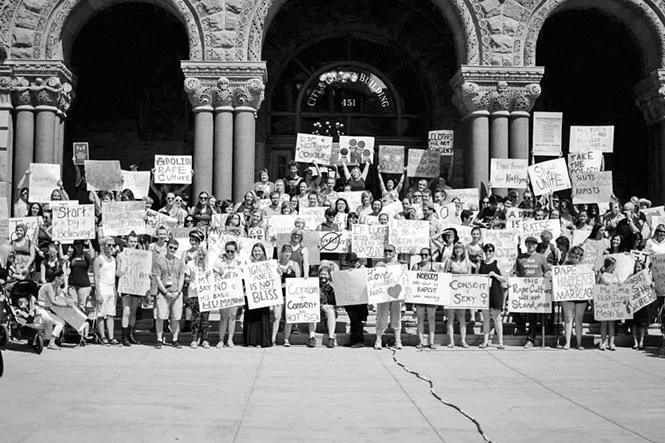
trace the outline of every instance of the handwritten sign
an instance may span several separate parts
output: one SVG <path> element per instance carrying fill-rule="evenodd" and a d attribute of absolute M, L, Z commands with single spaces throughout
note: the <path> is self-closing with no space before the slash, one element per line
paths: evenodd
<path fill-rule="evenodd" d="M 104 235 L 109 236 L 118 236 L 127 235 L 133 231 L 135 234 L 145 234 L 146 230 L 145 217 L 146 211 L 144 202 L 140 201 L 123 201 L 113 202 L 102 202 L 102 226 Z"/>
<path fill-rule="evenodd" d="M 318 279 L 308 278 L 310 279 L 300 278 L 286 278 L 286 297 L 285 316 L 286 322 L 291 324 L 300 323 L 311 323 L 320 321 L 320 292 Z"/>
<path fill-rule="evenodd" d="M 357 224 L 352 226 L 351 247 L 352 252 L 355 252 L 359 257 L 378 258 L 384 257 L 384 248 L 388 234 L 388 226 L 380 225 L 363 225 Z"/>
<path fill-rule="evenodd" d="M 404 167 L 404 158 L 405 146 L 380 145 L 378 153 L 378 164 L 377 166 L 380 173 L 402 174 Z"/>
<path fill-rule="evenodd" d="M 246 292 L 249 309 L 254 309 L 283 304 L 280 274 L 279 276 L 276 260 L 268 260 L 264 261 L 249 263 L 244 267 L 244 277 L 246 285 Z"/>
<path fill-rule="evenodd" d="M 323 136 L 311 134 L 306 134 L 298 133 L 296 142 L 295 161 L 305 163 L 314 163 L 324 165 L 329 165 L 331 160 L 331 155 L 333 138 L 328 136 Z"/>
<path fill-rule="evenodd" d="M 197 272 L 196 278 L 199 307 L 201 312 L 209 312 L 244 305 L 244 300 L 242 282 L 241 277 L 230 277 L 226 278 L 215 272 Z"/>
<path fill-rule="evenodd" d="M 444 201 L 446 203 L 452 202 L 455 198 L 459 198 L 462 204 L 463 209 L 470 209 L 471 206 L 474 206 L 477 210 L 479 202 L 479 192 L 478 188 L 463 188 L 459 189 L 451 189 L 446 191 L 446 197 Z"/>
<path fill-rule="evenodd" d="M 57 205 L 52 208 L 53 226 L 53 239 L 64 243 L 70 243 L 78 239 L 84 240 L 87 239 L 92 239 L 96 238 L 94 205 Z"/>
<path fill-rule="evenodd" d="M 398 253 L 419 253 L 420 249 L 429 247 L 429 222 L 416 220 L 392 219 L 390 223 L 388 242 L 396 247 Z"/>
<path fill-rule="evenodd" d="M 563 266 L 556 266 L 552 267 L 552 277 L 553 299 L 554 302 L 563 301 L 588 300 L 592 299 L 595 282 L 595 274 L 591 265 L 578 265 L 576 266 L 567 265 Z"/>
<path fill-rule="evenodd" d="M 347 231 L 318 231 L 319 239 L 319 251 L 322 253 L 345 253 L 349 252 L 351 241 L 351 234 Z"/>
<path fill-rule="evenodd" d="M 651 255 L 652 275 L 655 286 L 655 290 L 658 296 L 661 297 L 665 296 L 665 254 L 660 254 L 656 255 Z"/>
<path fill-rule="evenodd" d="M 355 136 L 340 136 L 339 145 L 339 163 L 355 164 L 359 164 L 367 162 L 373 163 L 375 138 L 367 136 L 363 137 Z"/>
<path fill-rule="evenodd" d="M 128 294 L 141 296 L 145 296 L 150 289 L 150 276 L 152 269 L 152 252 L 139 249 L 133 249 L 125 248 L 122 253 L 121 268 L 122 275 L 119 279 L 118 286 L 118 292 L 122 294 Z"/>
<path fill-rule="evenodd" d="M 541 232 L 548 231 L 552 233 L 552 238 L 555 239 L 561 235 L 561 226 L 558 219 L 549 219 L 545 220 L 523 220 L 521 224 L 522 240 L 523 240 L 530 236 L 533 236 L 540 240 Z"/>
<path fill-rule="evenodd" d="M 532 154 L 535 156 L 553 156 L 557 157 L 561 155 L 563 116 L 562 112 L 533 112 L 533 150 Z"/>
<path fill-rule="evenodd" d="M 528 160 L 524 159 L 498 159 L 492 158 L 490 168 L 490 180 L 493 188 L 512 188 L 523 189 L 527 188 L 528 176 L 527 177 Z"/>
<path fill-rule="evenodd" d="M 572 195 L 574 204 L 597 203 L 606 203 L 611 201 L 613 193 L 612 176 L 612 171 L 603 171 L 599 172 L 572 173 Z"/>
<path fill-rule="evenodd" d="M 602 153 L 598 151 L 584 151 L 582 152 L 570 153 L 568 156 L 568 169 L 571 174 L 577 173 L 594 172 L 600 172 L 602 165 Z"/>
<path fill-rule="evenodd" d="M 478 275 L 450 274 L 449 288 L 450 292 L 450 303 L 446 308 L 455 309 L 489 309 L 489 299 L 490 277 Z"/>
<path fill-rule="evenodd" d="M 487 230 L 483 232 L 484 240 L 484 244 L 492 244 L 495 248 L 495 257 L 497 261 L 497 264 L 502 274 L 505 276 L 509 275 L 516 261 L 518 254 L 518 236 L 516 231 L 504 229 L 502 230 Z"/>
<path fill-rule="evenodd" d="M 57 181 L 60 181 L 60 165 L 56 164 L 36 163 L 31 163 L 30 166 L 29 191 L 30 201 L 32 202 L 45 203 L 50 201 L 53 190 L 58 189 Z"/>
<path fill-rule="evenodd" d="M 384 206 L 381 212 L 387 214 L 390 218 L 394 218 L 396 214 L 403 212 L 404 209 L 402 204 L 401 201 L 397 200 Z"/>
<path fill-rule="evenodd" d="M 109 191 L 121 191 L 123 182 L 122 177 L 120 162 L 116 160 L 111 161 L 89 160 L 84 161 L 85 172 L 85 176 L 87 184 L 87 190 L 92 191 L 104 190 Z"/>
<path fill-rule="evenodd" d="M 528 167 L 528 172 L 533 192 L 537 196 L 571 188 L 571 183 L 568 174 L 567 166 L 563 158 L 558 159 L 551 160 L 533 165 Z"/>
<path fill-rule="evenodd" d="M 38 231 L 39 227 L 42 223 L 43 217 L 17 217 L 9 218 L 8 223 L 8 237 L 12 235 L 15 231 L 17 225 L 22 224 L 26 225 L 26 237 L 30 238 L 34 238 L 34 234 Z"/>
<path fill-rule="evenodd" d="M 570 126 L 570 141 L 569 152 L 578 152 L 591 150 L 609 153 L 613 153 L 614 131 L 614 126 Z"/>
<path fill-rule="evenodd" d="M 84 165 L 86 160 L 89 160 L 89 144 L 86 142 L 74 142 L 73 147 L 74 163 L 77 165 Z"/>
<path fill-rule="evenodd" d="M 457 207 L 455 203 L 448 203 L 444 204 L 437 208 L 435 213 L 438 218 L 443 222 L 454 224 L 460 222 L 459 218 L 457 214 Z"/>
<path fill-rule="evenodd" d="M 136 200 L 142 199 L 148 195 L 150 182 L 150 171 L 128 171 L 122 170 L 121 173 L 123 180 L 122 188 L 131 190 Z"/>
<path fill-rule="evenodd" d="M 593 297 L 594 319 L 597 321 L 611 321 L 633 319 L 633 314 L 630 302 L 630 296 L 628 292 L 622 289 L 620 285 L 595 285 L 593 289 Z"/>
<path fill-rule="evenodd" d="M 450 278 L 451 274 L 447 274 L 435 272 L 413 270 L 408 272 L 408 285 L 409 289 L 405 301 L 408 303 L 413 303 L 444 306 L 451 304 L 449 299 L 450 293 L 448 290 L 450 283 Z"/>
<path fill-rule="evenodd" d="M 325 211 L 328 209 L 325 207 L 301 207 L 299 212 L 298 217 L 304 220 L 306 228 L 310 230 L 316 230 L 320 224 L 325 221 Z"/>
<path fill-rule="evenodd" d="M 631 276 L 623 283 L 621 285 L 626 291 L 629 294 L 631 306 L 634 314 L 641 310 L 643 308 L 656 300 L 657 296 L 651 285 L 651 279 L 646 269 L 636 274 Z"/>
<path fill-rule="evenodd" d="M 453 154 L 454 130 L 435 130 L 428 132 L 428 150 L 432 151 L 437 152 L 442 156 L 452 156 Z"/>
<path fill-rule="evenodd" d="M 158 228 L 163 226 L 170 232 L 173 228 L 177 226 L 178 220 L 165 214 L 153 210 L 147 209 L 145 217 L 145 233 L 152 236 L 156 236 L 156 232 Z"/>
<path fill-rule="evenodd" d="M 333 271 L 331 277 L 331 283 L 335 291 L 335 299 L 337 306 L 361 305 L 368 304 L 367 278 L 367 268 L 361 268 L 359 269 L 352 269 L 341 271 Z"/>
<path fill-rule="evenodd" d="M 164 155 L 155 155 L 155 159 L 154 163 L 155 171 L 154 175 L 155 183 L 178 184 L 190 184 L 192 181 L 192 156 Z"/>
<path fill-rule="evenodd" d="M 367 281 L 368 303 L 374 304 L 390 302 L 405 299 L 408 280 L 406 267 L 403 265 L 396 264 L 382 267 L 367 268 Z"/>
<path fill-rule="evenodd" d="M 438 177 L 440 173 L 440 155 L 438 152 L 420 149 L 409 149 L 408 154 L 407 177 Z"/>
<path fill-rule="evenodd" d="M 508 288 L 508 309 L 510 312 L 529 313 L 552 313 L 552 284 L 550 278 L 530 278 L 510 277 Z"/>
<path fill-rule="evenodd" d="M 616 254 L 603 255 L 599 256 L 597 263 L 596 268 L 601 269 L 603 262 L 606 257 L 613 257 L 616 262 L 615 274 L 619 277 L 619 281 L 623 282 L 629 278 L 633 273 L 635 262 L 635 258 L 631 254 L 623 253 L 614 253 Z"/>
<path fill-rule="evenodd" d="M 355 212 L 357 208 L 361 205 L 361 200 L 363 192 L 361 191 L 351 191 L 347 192 L 337 192 L 337 199 L 344 199 L 348 204 L 350 212 Z"/>

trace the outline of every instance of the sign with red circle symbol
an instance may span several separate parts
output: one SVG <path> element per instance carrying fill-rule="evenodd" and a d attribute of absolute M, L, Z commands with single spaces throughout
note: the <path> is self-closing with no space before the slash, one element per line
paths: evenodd
<path fill-rule="evenodd" d="M 347 149 L 350 157 L 349 162 L 351 164 L 361 164 L 366 162 L 373 163 L 374 159 L 374 151 L 375 139 L 374 137 L 344 136 L 340 136 L 340 160 L 344 157 L 343 150 Z"/>

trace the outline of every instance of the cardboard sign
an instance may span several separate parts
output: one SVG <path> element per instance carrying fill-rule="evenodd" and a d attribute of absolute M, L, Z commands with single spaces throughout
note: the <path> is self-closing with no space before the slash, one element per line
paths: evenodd
<path fill-rule="evenodd" d="M 533 146 L 532 155 L 537 156 L 553 156 L 557 157 L 561 155 L 563 120 L 563 114 L 560 112 L 533 112 Z"/>
<path fill-rule="evenodd" d="M 388 235 L 388 226 L 378 225 L 366 225 L 356 224 L 352 226 L 351 247 L 351 251 L 356 253 L 358 257 L 379 258 L 384 257 L 384 248 Z"/>
<path fill-rule="evenodd" d="M 135 234 L 146 234 L 146 225 L 145 220 L 146 211 L 144 202 L 140 201 L 120 201 L 116 202 L 102 202 L 102 227 L 104 236 L 118 236 L 127 235 L 133 231 Z"/>
<path fill-rule="evenodd" d="M 409 149 L 408 154 L 407 177 L 424 177 L 422 178 L 438 177 L 440 173 L 440 156 L 438 152 L 419 149 Z"/>
<path fill-rule="evenodd" d="M 301 207 L 297 218 L 304 219 L 306 228 L 310 230 L 316 230 L 320 224 L 325 221 L 325 211 L 329 208 L 323 207 Z"/>
<path fill-rule="evenodd" d="M 123 189 L 129 189 L 133 194 L 135 199 L 138 200 L 145 198 L 149 194 L 150 176 L 150 171 L 128 171 L 122 170 L 121 173 L 123 180 Z"/>
<path fill-rule="evenodd" d="M 268 229 L 268 235 L 273 237 L 282 234 L 286 233 L 290 234 L 295 229 L 295 222 L 298 216 L 294 215 L 275 215 L 273 216 L 266 217 L 266 222 Z"/>
<path fill-rule="evenodd" d="M 111 161 L 85 160 L 85 176 L 87 184 L 87 190 L 92 191 L 99 191 L 103 190 L 110 191 L 121 191 L 123 184 L 120 162 L 116 160 Z"/>
<path fill-rule="evenodd" d="M 367 268 L 367 281 L 368 303 L 374 304 L 390 302 L 405 299 L 408 282 L 407 270 L 405 266 L 400 264 L 394 264 L 381 267 Z"/>
<path fill-rule="evenodd" d="M 371 137 L 345 136 L 341 135 L 339 143 L 339 162 L 349 164 L 361 164 L 366 162 L 373 163 L 375 138 Z"/>
<path fill-rule="evenodd" d="M 337 306 L 361 305 L 368 304 L 367 277 L 367 268 L 361 268 L 359 269 L 352 269 L 341 271 L 333 271 L 331 275 L 331 283 L 335 291 L 335 299 Z"/>
<path fill-rule="evenodd" d="M 552 312 L 552 284 L 550 278 L 532 278 L 510 277 L 508 287 L 508 309 L 510 312 L 529 313 L 544 313 L 548 314 Z"/>
<path fill-rule="evenodd" d="M 244 276 L 246 287 L 246 293 L 249 309 L 254 309 L 283 304 L 284 302 L 281 289 L 281 281 L 276 260 L 266 260 L 266 261 L 247 263 L 244 268 Z"/>
<path fill-rule="evenodd" d="M 286 297 L 285 316 L 286 322 L 290 324 L 303 323 L 312 323 L 320 321 L 320 298 L 319 281 L 315 278 L 286 278 Z"/>
<path fill-rule="evenodd" d="M 319 251 L 322 253 L 345 253 L 349 252 L 351 241 L 351 234 L 347 231 L 318 231 L 319 239 Z"/>
<path fill-rule="evenodd" d="M 244 301 L 242 279 L 238 277 L 222 278 L 222 276 L 215 272 L 197 272 L 196 278 L 199 307 L 201 312 L 209 312 L 244 305 Z"/>
<path fill-rule="evenodd" d="M 507 188 L 526 189 L 528 180 L 527 172 L 528 164 L 528 160 L 524 159 L 496 159 L 492 158 L 490 168 L 490 180 L 493 188 Z"/>
<path fill-rule="evenodd" d="M 474 206 L 477 210 L 479 203 L 480 198 L 479 195 L 479 188 L 463 188 L 461 189 L 451 189 L 446 191 L 446 197 L 444 201 L 446 203 L 452 202 L 454 198 L 459 198 L 462 203 L 463 209 L 470 209 L 471 206 Z"/>
<path fill-rule="evenodd" d="M 428 132 L 428 150 L 433 151 L 438 153 L 442 156 L 452 156 L 453 154 L 454 130 L 435 130 Z"/>
<path fill-rule="evenodd" d="M 632 308 L 630 302 L 630 296 L 626 291 L 621 289 L 620 285 L 595 285 L 593 289 L 593 297 L 594 319 L 597 321 L 611 321 L 631 319 L 633 318 Z"/>
<path fill-rule="evenodd" d="M 590 172 L 597 172 L 601 171 L 603 156 L 601 152 L 597 151 L 582 151 L 584 152 L 570 153 L 568 156 L 568 167 L 570 174 Z"/>
<path fill-rule="evenodd" d="M 122 253 L 121 264 L 121 270 L 122 274 L 118 283 L 118 292 L 121 294 L 128 294 L 141 296 L 145 296 L 150 289 L 150 277 L 152 269 L 152 251 L 125 248 Z"/>
<path fill-rule="evenodd" d="M 387 214 L 390 218 L 394 218 L 396 214 L 403 212 L 403 206 L 401 202 L 402 201 L 397 200 L 384 206 L 381 212 Z"/>
<path fill-rule="evenodd" d="M 95 223 L 95 216 L 94 205 L 60 205 L 54 206 L 52 210 L 53 223 L 53 229 L 52 238 L 63 243 L 70 243 L 78 239 L 83 240 L 96 238 Z"/>
<path fill-rule="evenodd" d="M 152 236 L 156 236 L 156 229 L 162 226 L 166 227 L 169 232 L 177 226 L 178 220 L 165 214 L 149 209 L 145 213 L 145 233 Z"/>
<path fill-rule="evenodd" d="M 649 277 L 648 270 L 645 269 L 636 274 L 631 276 L 623 283 L 620 286 L 626 291 L 630 298 L 630 303 L 634 314 L 657 299 L 656 294 L 651 285 L 651 278 Z"/>
<path fill-rule="evenodd" d="M 18 224 L 25 224 L 27 228 L 26 235 L 27 238 L 34 238 L 35 232 L 38 232 L 39 228 L 43 221 L 43 217 L 14 217 L 8 219 L 8 238 L 13 235 Z"/>
<path fill-rule="evenodd" d="M 523 220 L 521 224 L 522 242 L 529 236 L 533 236 L 540 242 L 541 238 L 540 237 L 543 231 L 550 231 L 554 240 L 561 235 L 561 227 L 559 219 L 547 219 L 545 220 Z"/>
<path fill-rule="evenodd" d="M 428 248 L 430 244 L 429 231 L 429 221 L 397 219 L 391 219 L 388 238 L 388 243 L 394 245 L 398 253 L 419 253 L 422 248 Z"/>
<path fill-rule="evenodd" d="M 566 163 L 562 157 L 558 159 L 552 160 L 536 164 L 528 167 L 528 173 L 533 191 L 536 196 L 547 194 L 571 188 L 571 184 Z"/>
<path fill-rule="evenodd" d="M 497 264 L 503 276 L 508 276 L 509 275 L 516 261 L 518 254 L 518 236 L 516 231 L 505 229 L 507 230 L 486 230 L 483 234 L 483 244 L 492 244 L 495 248 L 495 256 Z"/>
<path fill-rule="evenodd" d="M 614 131 L 614 126 L 570 126 L 570 139 L 569 152 L 577 152 L 593 150 L 594 151 L 600 151 L 604 153 L 613 153 Z"/>
<path fill-rule="evenodd" d="M 459 223 L 460 221 L 457 214 L 457 207 L 455 203 L 447 203 L 449 204 L 444 204 L 437 208 L 436 212 L 436 216 L 443 222 L 454 224 Z"/>
<path fill-rule="evenodd" d="M 450 294 L 450 303 L 446 308 L 455 309 L 489 309 L 489 299 L 490 277 L 479 275 L 450 274 L 449 286 Z"/>
<path fill-rule="evenodd" d="M 596 264 L 596 268 L 599 269 L 602 267 L 604 259 L 608 257 L 614 258 L 616 262 L 615 274 L 619 277 L 619 281 L 623 282 L 629 278 L 633 274 L 635 263 L 635 258 L 631 254 L 625 253 L 615 253 L 617 254 L 602 255 L 598 257 Z"/>
<path fill-rule="evenodd" d="M 383 173 L 400 174 L 404 173 L 404 156 L 405 146 L 379 145 L 378 158 L 378 171 Z"/>
<path fill-rule="evenodd" d="M 363 191 L 351 191 L 347 192 L 337 192 L 337 198 L 346 200 L 349 207 L 349 212 L 355 212 L 361 204 L 361 200 Z"/>
<path fill-rule="evenodd" d="M 73 147 L 74 163 L 77 165 L 84 165 L 86 160 L 89 160 L 89 144 L 86 142 L 74 142 Z"/>
<path fill-rule="evenodd" d="M 330 165 L 333 137 L 308 134 L 297 133 L 295 156 L 294 160 L 297 162 L 308 163 L 314 163 L 324 165 Z"/>
<path fill-rule="evenodd" d="M 29 194 L 30 202 L 44 203 L 50 201 L 52 192 L 59 187 L 57 184 L 60 179 L 60 165 L 56 164 L 34 163 L 30 163 Z"/>
<path fill-rule="evenodd" d="M 606 203 L 612 201 L 613 192 L 612 171 L 602 171 L 598 172 L 574 173 L 571 175 L 572 181 L 572 190 L 573 204 L 598 203 Z"/>
<path fill-rule="evenodd" d="M 192 156 L 166 155 L 155 155 L 155 160 L 154 165 L 155 169 L 154 178 L 154 182 L 158 184 L 164 183 L 167 184 L 191 184 L 192 180 Z"/>
<path fill-rule="evenodd" d="M 665 296 L 665 254 L 660 254 L 656 255 L 651 255 L 651 266 L 652 276 L 657 296 L 661 297 Z"/>
<path fill-rule="evenodd" d="M 562 266 L 556 266 L 552 267 L 552 277 L 553 299 L 554 302 L 563 301 L 590 300 L 593 296 L 593 288 L 595 284 L 595 274 L 591 265 L 579 265 L 575 266 L 567 265 Z"/>
<path fill-rule="evenodd" d="M 446 274 L 437 272 L 421 271 L 412 270 L 407 272 L 408 278 L 408 285 L 409 289 L 405 300 L 408 303 L 416 303 L 420 304 L 446 306 L 450 304 L 449 298 L 450 294 L 448 290 L 450 283 L 450 278 L 451 274 Z"/>

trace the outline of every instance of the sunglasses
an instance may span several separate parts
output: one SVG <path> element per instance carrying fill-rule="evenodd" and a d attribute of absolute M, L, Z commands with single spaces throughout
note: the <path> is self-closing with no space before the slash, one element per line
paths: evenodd
<path fill-rule="evenodd" d="M 174 250 L 174 251 L 178 249 L 178 247 L 176 246 L 168 246 L 169 251 L 170 250 Z"/>
<path fill-rule="evenodd" d="M 167 197 L 166 200 L 169 201 L 174 200 L 174 198 L 172 197 Z"/>
<path fill-rule="evenodd" d="M 413 198 L 421 198 L 424 196 L 417 194 L 413 196 L 415 197 Z"/>
<path fill-rule="evenodd" d="M 385 249 L 384 252 L 384 254 L 392 253 L 396 252 L 392 249 Z"/>
<path fill-rule="evenodd" d="M 228 250 L 227 248 L 226 253 L 234 253 L 237 251 L 233 250 Z"/>
<path fill-rule="evenodd" d="M 430 254 L 428 253 L 421 253 L 420 256 L 425 257 L 430 256 Z"/>
<path fill-rule="evenodd" d="M 486 252 L 489 253 L 493 253 L 496 251 L 493 249 L 487 249 Z"/>
<path fill-rule="evenodd" d="M 116 245 L 114 244 L 105 244 L 106 247 L 113 247 Z"/>
<path fill-rule="evenodd" d="M 208 197 L 206 196 L 200 196 L 199 199 L 202 200 L 208 200 Z"/>

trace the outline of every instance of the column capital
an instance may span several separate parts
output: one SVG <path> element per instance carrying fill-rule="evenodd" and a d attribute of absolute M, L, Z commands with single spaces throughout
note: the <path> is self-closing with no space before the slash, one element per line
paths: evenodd
<path fill-rule="evenodd" d="M 646 77 L 642 79 L 634 86 L 634 90 L 636 98 L 636 104 L 643 114 L 646 123 L 650 126 L 665 120 L 665 69 L 657 69 Z"/>
<path fill-rule="evenodd" d="M 540 82 L 544 74 L 544 67 L 514 67 L 492 66 L 476 66 L 462 65 L 450 82 L 453 89 L 453 102 L 460 112 L 465 117 L 475 111 L 485 110 L 491 113 L 501 111 L 513 112 L 518 111 L 527 112 L 531 110 L 541 92 Z"/>
<path fill-rule="evenodd" d="M 264 98 L 264 94 L 265 86 L 262 80 L 257 78 L 248 79 L 243 85 L 235 86 L 233 93 L 233 105 L 235 108 L 244 107 L 252 108 L 254 111 L 258 110 Z"/>
<path fill-rule="evenodd" d="M 66 112 L 63 108 L 70 109 L 73 86 L 75 82 L 75 77 L 62 61 L 52 60 L 30 60 L 25 62 L 13 60 L 9 60 L 2 66 L 11 71 L 11 80 L 12 88 L 11 93 L 13 102 L 16 107 L 23 106 L 45 106 L 54 107 Z"/>

